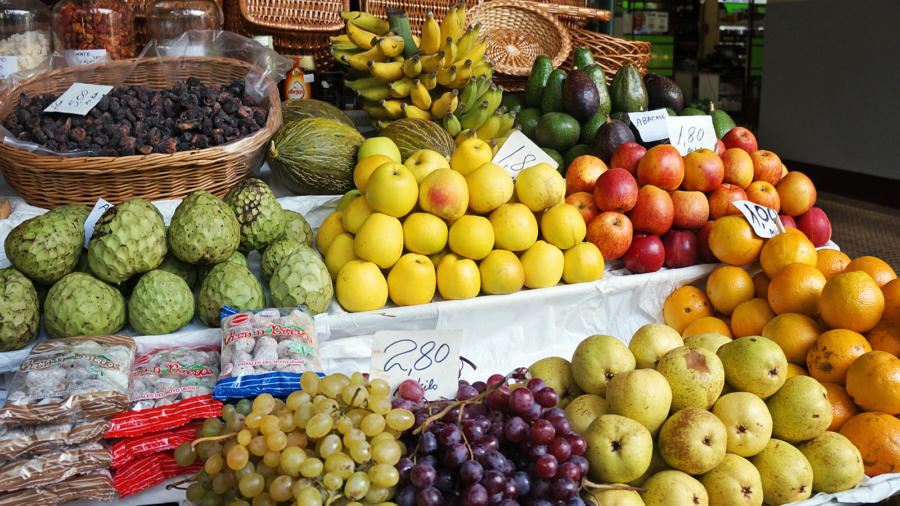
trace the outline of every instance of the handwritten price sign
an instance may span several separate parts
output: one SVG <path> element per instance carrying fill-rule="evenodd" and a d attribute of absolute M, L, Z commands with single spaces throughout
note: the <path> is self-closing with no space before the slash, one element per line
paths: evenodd
<path fill-rule="evenodd" d="M 437 330 L 435 331 L 378 331 L 374 333 L 370 370 L 370 379 L 380 378 L 385 380 L 391 385 L 393 397 L 397 395 L 397 391 L 401 382 L 408 379 L 414 379 L 424 388 L 426 400 L 434 400 L 442 397 L 454 398 L 458 389 L 458 382 L 461 330 Z"/>
<path fill-rule="evenodd" d="M 780 233 L 784 233 L 785 230 L 780 220 L 778 213 L 772 209 L 764 207 L 749 201 L 736 201 L 732 203 L 738 208 L 748 221 L 756 234 L 762 238 L 771 238 Z"/>
<path fill-rule="evenodd" d="M 492 162 L 504 168 L 512 177 L 515 180 L 519 172 L 524 169 L 534 166 L 541 163 L 546 163 L 554 168 L 558 168 L 558 163 L 520 131 L 514 131 L 498 151 L 497 155 L 493 158 Z"/>
<path fill-rule="evenodd" d="M 679 152 L 683 156 L 702 148 L 710 149 L 716 151 L 718 143 L 711 116 L 698 116 L 665 117 L 665 121 L 670 142 Z"/>
<path fill-rule="evenodd" d="M 4 80 L 8 78 L 11 74 L 18 71 L 18 62 L 16 56 L 0 56 L 0 80 Z"/>
<path fill-rule="evenodd" d="M 79 50 L 75 52 L 76 56 L 79 60 L 82 65 L 87 65 L 92 63 L 107 55 L 106 49 L 101 49 L 99 50 Z"/>
<path fill-rule="evenodd" d="M 74 83 L 66 92 L 53 103 L 44 110 L 44 112 L 53 112 L 85 115 L 106 95 L 113 89 L 113 86 L 87 84 L 81 83 Z"/>
<path fill-rule="evenodd" d="M 84 245 L 86 249 L 91 237 L 96 223 L 106 210 L 114 206 L 100 197 L 84 223 L 85 233 L 85 240 Z"/>

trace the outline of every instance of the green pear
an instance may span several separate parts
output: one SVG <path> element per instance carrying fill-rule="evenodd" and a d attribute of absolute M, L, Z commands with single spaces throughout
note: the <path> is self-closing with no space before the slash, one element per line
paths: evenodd
<path fill-rule="evenodd" d="M 762 484 L 765 504 L 772 506 L 779 506 L 785 504 L 808 499 L 812 493 L 813 473 L 810 463 L 800 451 L 786 442 L 776 439 L 771 439 L 765 448 L 757 455 L 749 459 L 759 472 Z"/>
<path fill-rule="evenodd" d="M 587 485 L 580 495 L 587 505 L 600 506 L 645 506 L 638 492 L 629 490 L 602 490 L 592 489 Z"/>
<path fill-rule="evenodd" d="M 640 487 L 652 476 L 660 472 L 673 469 L 665 461 L 659 451 L 658 442 L 655 442 L 650 464 L 646 472 L 642 475 L 634 480 L 628 482 L 628 486 Z"/>
<path fill-rule="evenodd" d="M 772 435 L 773 422 L 767 406 L 758 396 L 745 392 L 735 392 L 721 396 L 712 409 L 712 413 L 720 419 L 726 427 L 727 435 L 727 452 L 743 457 L 750 457 L 757 454 L 765 447 Z"/>
<path fill-rule="evenodd" d="M 787 380 L 782 388 L 765 401 L 773 419 L 773 437 L 791 442 L 798 442 L 812 439 L 824 433 L 832 423 L 833 417 L 832 407 L 827 396 L 827 390 L 814 378 L 807 376 L 796 376 Z"/>
<path fill-rule="evenodd" d="M 342 211 L 356 198 L 363 194 L 357 189 L 353 189 L 344 194 L 338 201 L 336 211 Z"/>
<path fill-rule="evenodd" d="M 758 336 L 747 336 L 732 341 L 720 347 L 717 352 L 725 368 L 725 379 L 734 390 L 753 393 L 763 398 L 767 398 L 779 390 L 786 380 L 787 368 L 787 358 L 779 345 L 770 339 Z"/>
<path fill-rule="evenodd" d="M 649 468 L 653 447 L 653 440 L 648 430 L 638 422 L 619 415 L 603 415 L 593 421 L 584 435 L 587 445 L 587 449 L 583 456 L 589 461 L 589 475 L 591 480 L 598 483 L 615 483 L 632 481 L 642 475 Z"/>
<path fill-rule="evenodd" d="M 703 348 L 716 353 L 722 345 L 732 342 L 732 339 L 719 333 L 706 333 L 702 334 L 697 334 L 684 339 L 684 347 Z"/>
<path fill-rule="evenodd" d="M 618 373 L 634 370 L 636 365 L 635 357 L 625 344 L 617 338 L 605 335 L 595 335 L 587 338 L 580 343 L 573 354 L 572 363 L 572 371 L 578 387 L 585 392 L 605 397 L 608 383 Z"/>
<path fill-rule="evenodd" d="M 659 361 L 665 353 L 677 347 L 684 346 L 684 342 L 680 334 L 674 329 L 667 325 L 654 323 L 642 326 L 632 337 L 628 346 L 635 358 L 637 369 L 655 369 Z"/>
<path fill-rule="evenodd" d="M 813 472 L 813 490 L 817 492 L 834 493 L 854 488 L 864 477 L 864 466 L 861 454 L 857 447 L 844 436 L 838 433 L 828 431 L 811 440 L 798 444 L 797 447 L 808 460 Z"/>
<path fill-rule="evenodd" d="M 725 382 L 724 369 L 721 361 L 714 352 L 701 348 L 680 347 L 667 352 L 657 366 L 657 370 L 667 379 L 672 391 L 672 400 L 671 413 L 687 408 L 695 407 L 707 410 L 710 409 L 721 393 Z"/>
<path fill-rule="evenodd" d="M 557 406 L 563 408 L 574 398 L 583 394 L 576 383 L 572 371 L 572 365 L 568 360 L 558 357 L 549 357 L 540 360 L 529 367 L 529 371 L 532 376 L 544 380 L 546 384 L 554 389 L 558 393 L 559 399 Z"/>
<path fill-rule="evenodd" d="M 672 392 L 666 379 L 654 369 L 640 369 L 632 371 L 628 371 L 618 374 L 609 381 L 606 398 L 608 403 L 610 413 L 625 416 L 639 422 L 650 431 L 651 435 L 655 438 L 663 424 L 668 417 L 672 399 Z"/>
<path fill-rule="evenodd" d="M 707 491 L 697 479 L 683 472 L 675 470 L 667 470 L 653 476 L 644 483 L 643 488 L 647 491 L 640 494 L 646 506 L 705 506 L 709 504 Z"/>
<path fill-rule="evenodd" d="M 706 473 L 720 464 L 726 453 L 727 437 L 725 425 L 713 414 L 701 408 L 687 408 L 672 415 L 663 425 L 659 433 L 659 445 L 660 453 L 668 464 L 675 469 L 694 475 Z"/>
<path fill-rule="evenodd" d="M 591 394 L 586 394 L 578 397 L 571 401 L 565 408 L 566 418 L 570 421 L 571 430 L 577 434 L 583 435 L 593 420 L 600 416 L 609 414 L 609 410 L 607 400 L 599 396 Z"/>
<path fill-rule="evenodd" d="M 709 494 L 709 506 L 761 506 L 763 502 L 763 493 L 760 475 L 757 469 L 746 459 L 734 454 L 728 453 L 717 467 L 699 477 L 699 480 Z"/>

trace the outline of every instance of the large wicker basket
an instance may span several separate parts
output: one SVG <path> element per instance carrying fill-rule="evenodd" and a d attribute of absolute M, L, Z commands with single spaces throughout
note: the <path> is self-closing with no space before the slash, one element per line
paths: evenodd
<path fill-rule="evenodd" d="M 282 122 L 279 96 L 276 84 L 271 82 L 273 92 L 260 104 L 269 110 L 268 122 L 265 127 L 251 136 L 224 146 L 195 151 L 122 157 L 83 157 L 43 156 L 0 144 L 0 170 L 13 189 L 31 205 L 49 209 L 64 204 L 95 204 L 99 197 L 115 204 L 136 196 L 150 200 L 178 199 L 195 190 L 206 190 L 221 196 L 237 182 L 246 178 L 262 165 L 266 146 Z M 135 60 L 120 60 L 101 65 L 89 74 L 77 67 L 66 68 L 24 83 L 0 95 L 0 118 L 4 118 L 16 109 L 21 94 L 62 93 L 74 82 L 104 83 L 132 64 Z M 180 64 L 175 63 L 176 58 L 164 58 L 162 62 L 168 73 L 175 72 L 178 79 L 194 77 L 207 84 L 227 84 L 238 78 L 244 78 L 252 65 L 242 61 L 225 58 L 187 58 Z M 136 65 L 124 85 L 146 85 L 158 90 L 167 87 L 163 69 L 158 58 L 144 58 Z"/>
<path fill-rule="evenodd" d="M 573 48 L 582 46 L 590 49 L 596 61 L 604 70 L 610 83 L 617 70 L 624 65 L 629 64 L 637 68 L 643 76 L 646 72 L 646 68 L 650 58 L 650 42 L 632 41 L 594 32 L 578 29 L 569 29 Z M 572 59 L 571 54 L 561 68 L 568 71 L 572 66 Z"/>

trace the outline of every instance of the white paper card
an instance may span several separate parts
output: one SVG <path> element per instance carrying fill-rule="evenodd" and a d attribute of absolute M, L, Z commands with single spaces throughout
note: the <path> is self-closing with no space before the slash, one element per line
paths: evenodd
<path fill-rule="evenodd" d="M 711 117 L 707 115 L 700 116 L 689 116 L 669 117 L 665 118 L 666 125 L 670 142 L 679 152 L 683 157 L 691 152 L 704 148 L 715 151 L 718 145 Z"/>
<path fill-rule="evenodd" d="M 11 74 L 18 71 L 18 61 L 16 56 L 0 56 L 0 80 L 4 80 L 8 78 Z"/>
<path fill-rule="evenodd" d="M 86 249 L 91 237 L 96 223 L 106 210 L 114 206 L 100 197 L 84 223 L 85 233 L 85 240 L 84 245 Z"/>
<path fill-rule="evenodd" d="M 775 210 L 761 206 L 752 202 L 743 200 L 732 202 L 748 221 L 756 234 L 762 238 L 771 238 L 780 233 L 784 233 L 785 231 L 778 214 Z"/>
<path fill-rule="evenodd" d="M 498 151 L 497 155 L 493 158 L 492 162 L 504 168 L 512 177 L 515 180 L 519 172 L 524 169 L 534 166 L 541 163 L 546 163 L 556 169 L 559 164 L 526 136 L 520 131 L 516 130 L 509 137 L 503 145 Z"/>
<path fill-rule="evenodd" d="M 82 65 L 87 65 L 105 56 L 106 56 L 107 52 L 104 48 L 99 50 L 77 50 L 75 53 Z"/>
<path fill-rule="evenodd" d="M 113 89 L 113 86 L 75 83 L 53 103 L 44 110 L 44 112 L 54 112 L 85 115 L 107 94 Z"/>
<path fill-rule="evenodd" d="M 380 378 L 388 382 L 392 390 L 392 398 L 396 397 L 400 383 L 407 379 L 414 379 L 425 389 L 425 400 L 436 400 L 440 398 L 455 398 L 458 388 L 460 346 L 462 330 L 435 330 L 433 331 L 375 331 L 373 338 L 373 346 L 370 369 L 370 380 Z"/>
<path fill-rule="evenodd" d="M 640 134 L 641 138 L 644 142 L 650 142 L 665 139 L 669 137 L 665 119 L 669 117 L 668 112 L 664 109 L 657 109 L 659 110 L 635 112 L 628 113 L 630 121 L 636 126 Z"/>

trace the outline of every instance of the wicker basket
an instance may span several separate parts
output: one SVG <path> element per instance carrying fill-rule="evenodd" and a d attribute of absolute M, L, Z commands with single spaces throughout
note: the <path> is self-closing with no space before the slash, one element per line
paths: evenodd
<path fill-rule="evenodd" d="M 92 205 L 101 197 L 115 204 L 136 197 L 152 200 L 178 199 L 195 190 L 206 190 L 221 196 L 237 182 L 244 179 L 261 166 L 265 150 L 271 137 L 281 125 L 281 106 L 277 86 L 272 82 L 273 93 L 260 104 L 269 110 L 268 122 L 265 127 L 251 136 L 219 148 L 163 154 L 112 158 L 90 157 L 73 158 L 38 155 L 0 143 L 0 170 L 13 189 L 31 205 L 44 208 L 51 208 L 65 204 L 81 204 Z M 73 82 L 102 83 L 134 63 L 134 60 L 120 60 L 101 65 L 88 75 L 77 67 L 66 68 L 24 83 L 0 96 L 0 117 L 5 117 L 16 109 L 20 94 L 63 93 Z M 194 77 L 207 84 L 227 84 L 238 78 L 244 78 L 252 65 L 242 61 L 225 58 L 185 58 L 182 65 L 172 63 L 178 58 L 162 58 L 168 72 L 177 71 L 179 80 Z M 159 90 L 166 87 L 166 79 L 159 58 L 144 58 L 136 65 L 124 85 L 146 85 Z"/>
<path fill-rule="evenodd" d="M 605 71 L 609 83 L 621 66 L 629 64 L 637 68 L 643 76 L 646 72 L 646 68 L 650 58 L 650 50 L 651 44 L 648 42 L 632 41 L 594 32 L 578 29 L 570 29 L 573 48 L 581 46 L 588 47 L 591 51 L 595 60 Z M 561 67 L 568 72 L 572 67 L 571 54 Z"/>

